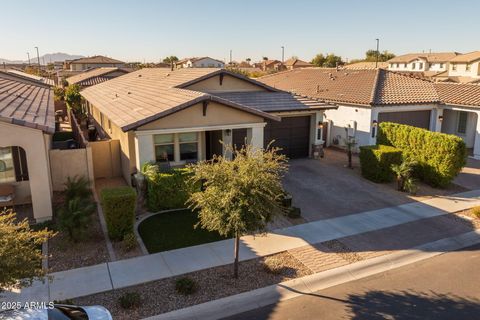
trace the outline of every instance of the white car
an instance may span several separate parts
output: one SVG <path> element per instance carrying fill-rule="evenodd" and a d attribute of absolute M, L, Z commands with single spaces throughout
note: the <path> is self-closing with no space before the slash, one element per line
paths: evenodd
<path fill-rule="evenodd" d="M 113 320 L 113 319 L 109 311 L 105 308 L 101 306 L 76 306 L 55 304 L 53 309 L 15 309 L 3 311 L 0 312 L 0 320 L 54 320 Z"/>

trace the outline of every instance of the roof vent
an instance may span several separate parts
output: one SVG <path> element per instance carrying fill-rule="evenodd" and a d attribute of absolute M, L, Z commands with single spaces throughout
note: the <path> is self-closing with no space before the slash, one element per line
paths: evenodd
<path fill-rule="evenodd" d="M 130 95 L 131 93 L 132 92 L 128 91 L 127 94 Z"/>
<path fill-rule="evenodd" d="M 142 77 L 141 73 L 140 75 L 139 73 L 138 77 Z"/>

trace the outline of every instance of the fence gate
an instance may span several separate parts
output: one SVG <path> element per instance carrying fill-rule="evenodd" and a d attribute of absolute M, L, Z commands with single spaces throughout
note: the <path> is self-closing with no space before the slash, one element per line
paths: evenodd
<path fill-rule="evenodd" d="M 108 140 L 104 141 L 99 141 L 89 142 L 89 146 L 91 147 L 92 151 L 92 158 L 94 175 L 95 179 L 104 178 L 109 178 L 120 177 L 122 174 L 120 156 L 120 145 L 119 140 Z"/>

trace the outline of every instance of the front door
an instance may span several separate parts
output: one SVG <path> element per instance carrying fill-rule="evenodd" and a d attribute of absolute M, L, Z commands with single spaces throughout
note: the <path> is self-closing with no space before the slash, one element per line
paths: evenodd
<path fill-rule="evenodd" d="M 213 157 L 213 155 L 219 155 L 219 156 L 223 155 L 223 147 L 220 141 L 222 141 L 222 130 L 216 130 L 214 131 L 207 131 L 205 132 L 206 154 L 206 160 L 211 160 Z"/>

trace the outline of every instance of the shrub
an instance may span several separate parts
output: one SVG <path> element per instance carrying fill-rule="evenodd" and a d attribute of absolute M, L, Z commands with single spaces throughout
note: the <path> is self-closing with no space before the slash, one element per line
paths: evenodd
<path fill-rule="evenodd" d="M 423 181 L 435 187 L 444 187 L 448 185 L 461 170 L 466 163 L 466 159 L 467 153 L 465 144 L 461 138 L 454 135 L 450 135 L 431 131 L 415 127 L 393 123 L 385 122 L 380 124 L 376 143 L 389 145 L 401 149 L 405 158 L 409 160 L 418 162 L 418 167 L 415 173 Z"/>
<path fill-rule="evenodd" d="M 478 206 L 473 208 L 472 207 L 471 212 L 475 217 L 480 219 L 480 206 Z"/>
<path fill-rule="evenodd" d="M 119 302 L 120 306 L 124 309 L 131 309 L 139 307 L 141 303 L 141 297 L 139 293 L 137 292 L 128 292 L 119 297 Z"/>
<path fill-rule="evenodd" d="M 179 294 L 188 295 L 192 294 L 196 292 L 198 288 L 197 283 L 191 278 L 187 277 L 183 277 L 178 279 L 175 281 L 175 289 Z"/>
<path fill-rule="evenodd" d="M 417 163 L 415 162 L 405 160 L 400 164 L 394 164 L 391 166 L 392 170 L 396 176 L 397 182 L 397 190 L 402 191 L 409 191 L 414 189 L 412 188 L 415 184 L 413 177 L 414 170 Z"/>
<path fill-rule="evenodd" d="M 70 239 L 76 242 L 84 238 L 86 232 L 91 221 L 91 216 L 97 207 L 94 202 L 87 198 L 81 198 L 77 197 L 66 201 L 64 208 L 63 206 L 59 211 L 58 224 L 60 229 L 66 232 Z"/>
<path fill-rule="evenodd" d="M 129 233 L 125 235 L 122 241 L 122 246 L 123 250 L 127 252 L 132 250 L 136 248 L 137 246 L 137 241 L 136 237 L 134 233 Z"/>
<path fill-rule="evenodd" d="M 106 188 L 101 191 L 101 203 L 106 221 L 109 237 L 114 240 L 121 240 L 128 234 L 133 233 L 133 229 L 135 217 L 136 194 L 133 188 L 129 187 L 117 187 L 115 188 Z"/>
<path fill-rule="evenodd" d="M 167 209 L 171 209 L 186 208 L 185 204 L 192 192 L 199 189 L 199 187 L 192 188 L 191 184 L 186 182 L 192 176 L 192 172 L 189 168 L 173 169 L 169 172 L 162 172 L 152 171 L 150 167 L 149 173 L 146 174 L 147 188 L 147 206 L 150 211 L 155 212 Z"/>
<path fill-rule="evenodd" d="M 372 146 L 360 146 L 360 156 L 359 154 L 362 176 L 374 182 L 387 182 L 392 181 L 394 174 L 392 170 L 392 165 L 399 164 L 402 162 L 402 150 L 390 146 L 380 145 L 374 145 Z"/>
<path fill-rule="evenodd" d="M 273 256 L 269 256 L 271 257 L 266 257 L 263 259 L 262 266 L 263 270 L 268 273 L 277 275 L 282 273 L 283 269 L 284 269 L 283 262 L 280 258 Z"/>
<path fill-rule="evenodd" d="M 77 198 L 83 199 L 90 198 L 91 194 L 89 180 L 82 176 L 80 177 L 76 176 L 74 177 L 67 177 L 67 181 L 65 184 L 65 196 L 66 198 L 65 203 L 72 199 Z"/>

